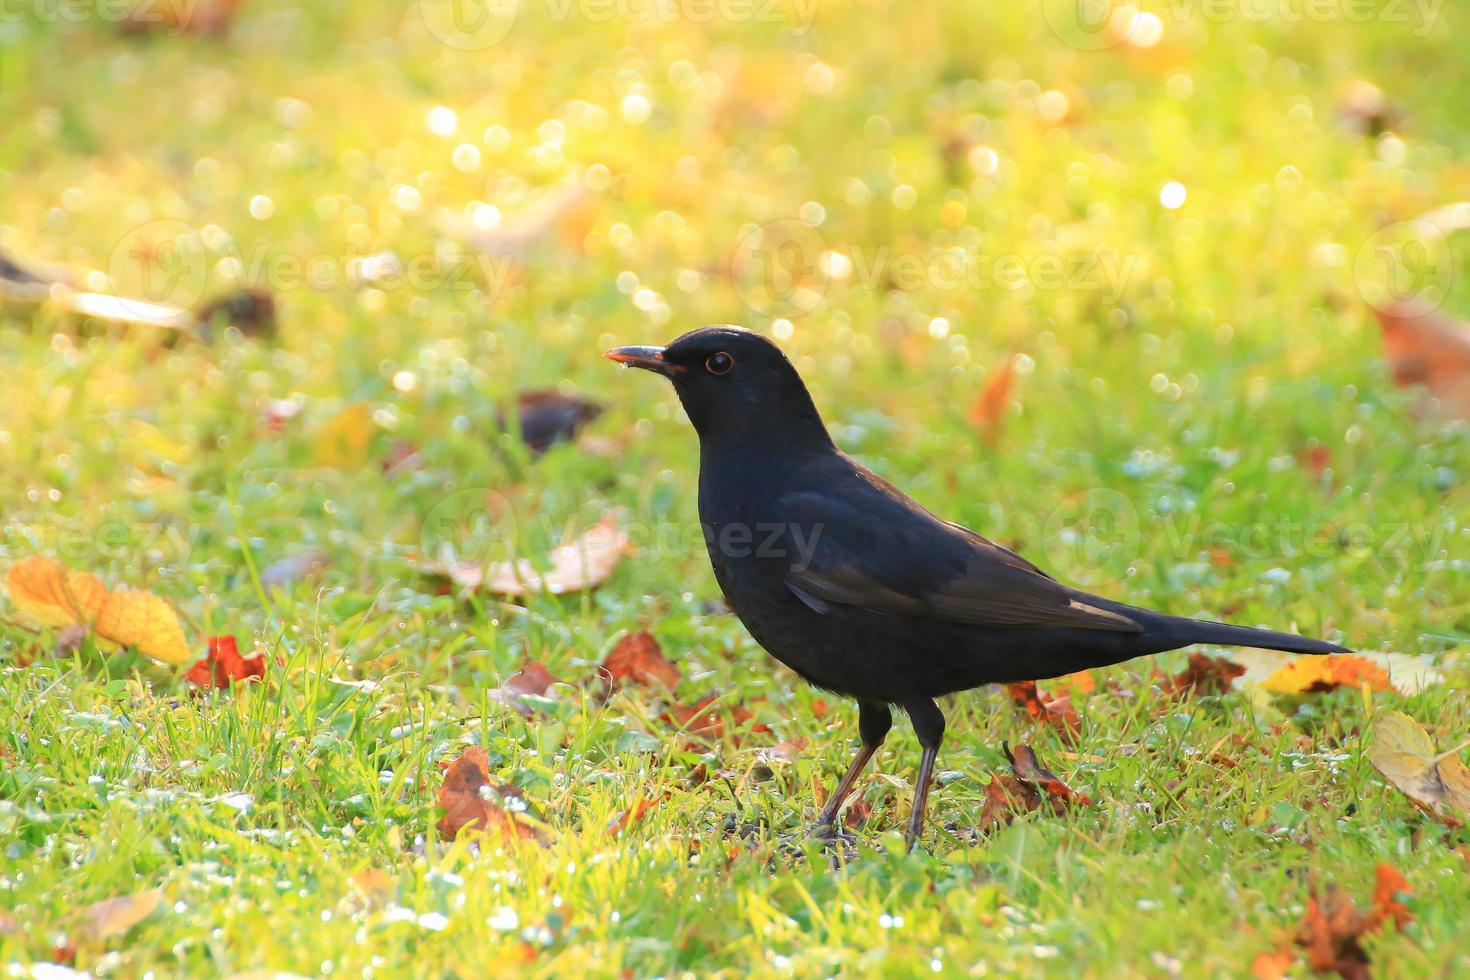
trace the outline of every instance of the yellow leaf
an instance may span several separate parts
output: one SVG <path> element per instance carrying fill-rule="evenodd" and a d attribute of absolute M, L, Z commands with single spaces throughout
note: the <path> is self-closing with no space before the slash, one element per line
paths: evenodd
<path fill-rule="evenodd" d="M 313 442 L 313 457 L 319 464 L 339 469 L 356 469 L 364 464 L 373 432 L 370 409 L 367 404 L 355 404 L 347 407 L 327 421 L 318 429 Z"/>
<path fill-rule="evenodd" d="M 1396 653 L 1361 653 L 1321 656 L 1300 656 L 1272 651 L 1248 649 L 1233 649 L 1224 654 L 1226 659 L 1247 669 L 1236 683 L 1239 688 L 1258 688 L 1276 694 L 1299 694 L 1367 684 L 1371 689 L 1411 694 L 1443 681 L 1443 675 L 1429 666 L 1427 659 Z"/>
<path fill-rule="evenodd" d="M 76 623 L 90 624 L 96 617 L 107 595 L 107 589 L 100 579 L 87 573 L 71 571 L 52 559 L 33 557 L 18 561 L 8 573 L 7 584 L 12 602 L 27 617 L 46 627 L 62 627 Z"/>
<path fill-rule="evenodd" d="M 24 616 L 42 625 L 56 629 L 79 624 L 93 630 L 100 645 L 132 646 L 151 658 L 180 666 L 194 659 L 175 612 L 164 600 L 147 591 L 122 589 L 111 593 L 97 576 L 71 570 L 51 558 L 31 557 L 16 563 L 7 575 L 7 584 L 12 602 Z"/>
<path fill-rule="evenodd" d="M 175 612 L 164 600 L 147 591 L 122 589 L 111 594 L 103 605 L 96 622 L 96 630 L 99 636 L 125 646 L 131 646 L 153 659 L 181 667 L 194 659 Z"/>
<path fill-rule="evenodd" d="M 1437 753 L 1433 740 L 1416 721 L 1403 712 L 1392 711 L 1379 714 L 1374 719 L 1369 755 L 1370 762 L 1395 786 L 1420 807 L 1451 823 L 1458 823 L 1470 814 L 1470 772 L 1457 755 L 1463 745 L 1446 753 Z"/>

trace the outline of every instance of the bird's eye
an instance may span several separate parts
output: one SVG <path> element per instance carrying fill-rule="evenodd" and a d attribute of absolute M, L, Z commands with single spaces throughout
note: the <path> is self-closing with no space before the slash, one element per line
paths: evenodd
<path fill-rule="evenodd" d="M 712 375 L 726 375 L 734 366 L 734 358 L 726 352 L 719 352 L 710 356 L 705 363 L 705 367 Z"/>

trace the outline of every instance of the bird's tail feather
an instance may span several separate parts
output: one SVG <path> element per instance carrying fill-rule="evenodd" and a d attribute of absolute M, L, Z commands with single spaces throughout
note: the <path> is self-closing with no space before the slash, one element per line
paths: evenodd
<path fill-rule="evenodd" d="M 1201 620 L 1173 618 L 1178 636 L 1184 643 L 1208 643 L 1266 649 L 1305 654 L 1321 654 L 1348 653 L 1353 651 L 1336 644 L 1299 635 Z"/>

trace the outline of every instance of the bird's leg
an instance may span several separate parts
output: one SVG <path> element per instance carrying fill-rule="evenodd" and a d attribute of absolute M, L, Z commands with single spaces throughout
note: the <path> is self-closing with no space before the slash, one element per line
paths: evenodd
<path fill-rule="evenodd" d="M 923 751 L 915 789 L 913 808 L 906 835 L 907 846 L 911 850 L 921 834 L 932 775 L 945 729 L 945 718 L 933 699 L 924 699 L 905 704 L 904 708 L 910 717 Z"/>
<path fill-rule="evenodd" d="M 824 828 L 832 825 L 842 804 L 851 792 L 858 778 L 883 741 L 892 725 L 891 711 L 888 705 L 878 702 L 859 701 L 859 725 L 862 744 L 857 754 L 828 801 L 817 821 L 818 828 Z"/>

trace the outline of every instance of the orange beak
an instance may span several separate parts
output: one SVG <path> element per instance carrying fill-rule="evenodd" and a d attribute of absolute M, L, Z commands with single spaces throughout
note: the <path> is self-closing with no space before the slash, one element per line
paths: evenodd
<path fill-rule="evenodd" d="M 683 372 L 684 368 L 666 361 L 664 348 L 653 346 L 625 346 L 604 352 L 605 357 L 629 367 L 638 367 L 669 377 Z"/>

